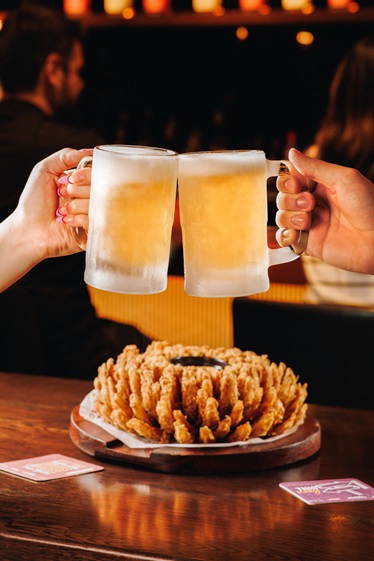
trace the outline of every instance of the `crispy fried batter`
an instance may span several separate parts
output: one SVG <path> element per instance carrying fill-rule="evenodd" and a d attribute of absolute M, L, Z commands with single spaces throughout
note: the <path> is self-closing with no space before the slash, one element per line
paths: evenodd
<path fill-rule="evenodd" d="M 265 355 L 258 355 L 251 351 L 242 351 L 237 348 L 210 348 L 206 346 L 194 346 L 172 345 L 164 341 L 153 341 L 142 355 L 134 344 L 126 346 L 116 360 L 110 358 L 98 368 L 98 373 L 94 381 L 94 407 L 101 417 L 119 428 L 157 442 L 202 443 L 246 441 L 251 438 L 275 436 L 282 434 L 303 422 L 307 412 L 307 383 L 301 384 L 292 370 L 283 363 L 276 365 Z M 202 356 L 224 360 L 227 366 L 221 370 L 208 366 L 186 366 L 170 363 L 171 359 L 182 356 Z"/>
<path fill-rule="evenodd" d="M 153 382 L 150 380 L 145 379 L 141 386 L 141 396 L 142 402 L 144 409 L 152 418 L 157 419 L 157 404 L 160 399 L 161 390 L 159 381 Z"/>
<path fill-rule="evenodd" d="M 237 377 L 230 373 L 226 374 L 224 373 L 221 379 L 220 388 L 219 411 L 221 416 L 223 416 L 230 413 L 232 409 L 238 398 L 238 390 Z"/>
<path fill-rule="evenodd" d="M 299 411 L 294 411 L 291 416 L 286 419 L 281 423 L 277 425 L 270 431 L 269 436 L 274 436 L 282 434 L 287 431 L 303 422 L 306 416 L 307 409 L 307 405 L 308 404 L 304 403 Z"/>
<path fill-rule="evenodd" d="M 170 400 L 167 395 L 163 395 L 157 403 L 156 408 L 157 418 L 161 429 L 165 430 L 171 433 L 173 432 L 173 428 L 174 418 L 173 411 Z"/>
<path fill-rule="evenodd" d="M 141 398 L 140 396 L 135 394 L 136 393 L 132 393 L 129 400 L 129 404 L 133 412 L 133 416 L 136 418 L 141 420 L 146 423 L 152 423 L 152 419 L 146 412 L 142 404 Z"/>
<path fill-rule="evenodd" d="M 174 413 L 175 420 L 174 423 L 174 435 L 176 441 L 182 444 L 191 443 L 195 442 L 195 437 L 194 435 L 195 431 L 193 426 L 189 424 L 185 415 L 179 410 L 175 410 Z"/>
<path fill-rule="evenodd" d="M 238 426 L 232 434 L 228 436 L 227 440 L 228 442 L 232 442 L 247 441 L 249 438 L 251 434 L 251 426 L 249 422 L 247 422 L 243 424 Z"/>
<path fill-rule="evenodd" d="M 160 441 L 162 437 L 162 431 L 158 428 L 151 425 L 141 420 L 134 417 L 127 423 L 127 429 L 134 433 L 147 439 L 153 441 Z"/>
<path fill-rule="evenodd" d="M 231 422 L 231 427 L 235 427 L 240 424 L 243 418 L 244 408 L 244 404 L 242 400 L 238 399 L 234 405 L 232 409 L 230 414 Z"/>
<path fill-rule="evenodd" d="M 191 367 L 187 367 L 186 371 L 179 367 L 181 374 L 181 383 L 182 405 L 183 410 L 190 422 L 195 422 L 197 418 L 198 410 L 196 398 L 198 389 L 197 381 L 194 374 L 193 370 L 191 370 Z"/>
<path fill-rule="evenodd" d="M 212 443 L 215 442 L 215 437 L 212 431 L 209 427 L 205 426 L 201 426 L 199 430 L 199 442 L 206 444 Z"/>
<path fill-rule="evenodd" d="M 205 391 L 201 387 L 197 393 L 197 401 L 202 425 L 206 425 L 208 427 L 213 430 L 216 429 L 220 421 L 220 416 L 218 410 L 218 401 L 213 397 L 208 397 Z"/>
<path fill-rule="evenodd" d="M 229 434 L 231 427 L 231 420 L 230 416 L 226 415 L 224 419 L 221 420 L 216 430 L 214 431 L 214 435 L 217 440 L 223 440 Z"/>

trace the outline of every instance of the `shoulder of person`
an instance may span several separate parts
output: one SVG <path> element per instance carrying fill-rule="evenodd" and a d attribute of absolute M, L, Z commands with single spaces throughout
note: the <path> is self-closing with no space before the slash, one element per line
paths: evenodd
<path fill-rule="evenodd" d="M 91 148 L 99 144 L 105 143 L 105 141 L 99 133 L 93 129 L 67 124 L 60 122 L 51 120 L 44 123 L 44 131 L 47 137 L 49 137 L 52 143 L 61 147 L 68 146 L 72 148 Z"/>

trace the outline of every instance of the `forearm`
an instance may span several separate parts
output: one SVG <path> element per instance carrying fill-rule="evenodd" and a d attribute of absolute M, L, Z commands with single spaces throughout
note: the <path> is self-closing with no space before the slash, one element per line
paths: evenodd
<path fill-rule="evenodd" d="M 32 241 L 13 213 L 7 219 L 0 223 L 0 292 L 4 291 L 8 287 L 19 279 L 44 258 L 37 249 L 37 247 Z"/>

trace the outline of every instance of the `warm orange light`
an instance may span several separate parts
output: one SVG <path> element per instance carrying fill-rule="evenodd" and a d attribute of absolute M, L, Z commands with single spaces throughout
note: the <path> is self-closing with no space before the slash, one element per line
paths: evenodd
<path fill-rule="evenodd" d="M 71 15 L 78 15 L 86 13 L 90 11 L 91 7 L 91 0 L 63 0 L 63 9 L 66 14 Z"/>
<path fill-rule="evenodd" d="M 267 4 L 263 4 L 263 5 L 259 7 L 258 12 L 263 15 L 265 15 L 269 14 L 272 10 L 272 8 Z"/>
<path fill-rule="evenodd" d="M 266 0 L 239 0 L 239 8 L 243 11 L 255 11 L 255 10 L 259 11 L 259 10 L 266 2 Z"/>
<path fill-rule="evenodd" d="M 340 9 L 347 8 L 351 0 L 327 0 L 327 5 L 329 8 L 336 9 Z"/>
<path fill-rule="evenodd" d="M 302 13 L 307 15 L 313 13 L 315 10 L 315 8 L 313 4 L 311 3 L 306 3 L 301 10 Z"/>
<path fill-rule="evenodd" d="M 123 9 L 122 16 L 123 18 L 128 20 L 132 19 L 135 15 L 135 11 L 134 9 L 129 7 L 124 10 Z"/>
<path fill-rule="evenodd" d="M 161 13 L 170 10 L 171 6 L 171 0 L 143 0 L 143 5 L 142 3 L 143 10 L 145 13 L 152 14 Z"/>
<path fill-rule="evenodd" d="M 311 3 L 311 0 L 282 0 L 281 4 L 283 9 L 292 11 L 293 10 L 304 10 L 307 5 Z"/>
<path fill-rule="evenodd" d="M 192 7 L 195 12 L 214 12 L 216 13 L 217 8 L 222 8 L 222 0 L 192 0 Z"/>
<path fill-rule="evenodd" d="M 299 31 L 296 36 L 296 40 L 299 44 L 303 46 L 307 46 L 311 45 L 314 41 L 314 37 L 313 34 L 307 31 Z"/>
<path fill-rule="evenodd" d="M 249 34 L 247 27 L 241 26 L 236 29 L 236 38 L 242 41 L 247 39 Z"/>
<path fill-rule="evenodd" d="M 133 6 L 133 0 L 104 0 L 104 10 L 106 14 L 112 15 L 121 14 L 125 9 L 130 8 Z"/>
<path fill-rule="evenodd" d="M 356 2 L 350 2 L 348 5 L 347 10 L 348 12 L 353 13 L 357 13 L 360 9 L 360 5 Z"/>
<path fill-rule="evenodd" d="M 224 15 L 225 14 L 225 10 L 223 6 L 218 6 L 218 7 L 214 9 L 212 13 L 214 14 L 214 15 L 219 17 Z"/>

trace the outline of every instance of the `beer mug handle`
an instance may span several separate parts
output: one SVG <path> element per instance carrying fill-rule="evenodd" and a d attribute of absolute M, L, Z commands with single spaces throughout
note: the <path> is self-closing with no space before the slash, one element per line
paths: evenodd
<path fill-rule="evenodd" d="M 77 227 L 73 230 L 75 230 L 75 235 L 77 243 L 81 249 L 85 251 L 87 246 L 87 230 L 81 227 Z M 76 169 L 83 169 L 92 165 L 92 156 L 85 156 L 79 163 Z"/>
<path fill-rule="evenodd" d="M 268 249 L 269 261 L 269 266 L 287 263 L 296 260 L 306 250 L 309 235 L 308 231 L 299 231 L 299 238 L 297 242 L 289 246 L 275 249 Z M 283 175 L 291 175 L 289 160 L 266 160 L 267 168 L 267 178 Z"/>

